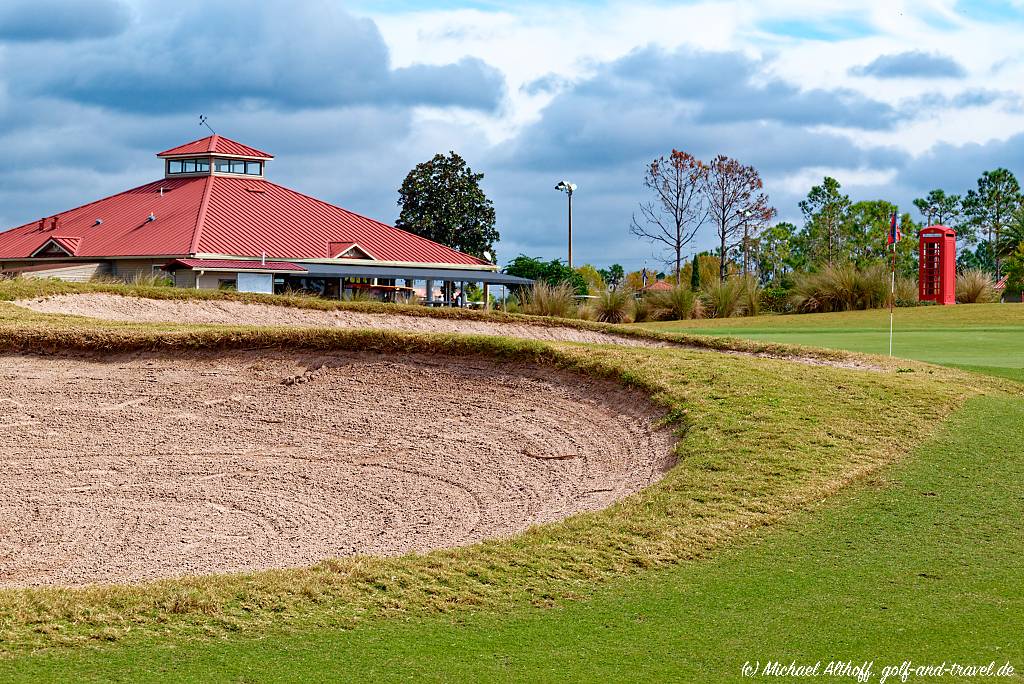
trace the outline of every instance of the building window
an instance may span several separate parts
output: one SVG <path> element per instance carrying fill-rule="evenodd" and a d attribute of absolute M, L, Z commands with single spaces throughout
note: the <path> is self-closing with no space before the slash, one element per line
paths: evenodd
<path fill-rule="evenodd" d="M 210 168 L 208 159 L 202 158 L 196 159 L 168 160 L 168 174 L 181 174 L 208 173 Z"/>
<path fill-rule="evenodd" d="M 263 175 L 262 162 L 256 161 L 249 161 L 234 159 L 216 159 L 215 164 L 215 170 L 220 173 L 228 173 L 244 175 Z"/>

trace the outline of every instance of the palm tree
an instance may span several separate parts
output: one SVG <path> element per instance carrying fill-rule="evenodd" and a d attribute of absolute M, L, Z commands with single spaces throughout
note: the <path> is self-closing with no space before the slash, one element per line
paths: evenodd
<path fill-rule="evenodd" d="M 1024 206 L 1020 206 L 1016 211 L 1011 222 L 1007 224 L 1001 232 L 996 246 L 998 255 L 1005 258 L 1017 250 L 1018 245 L 1024 244 Z"/>

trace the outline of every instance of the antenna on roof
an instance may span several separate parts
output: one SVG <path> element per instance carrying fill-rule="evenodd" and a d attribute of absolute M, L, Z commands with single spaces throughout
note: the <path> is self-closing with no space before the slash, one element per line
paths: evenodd
<path fill-rule="evenodd" d="M 215 135 L 217 134 L 208 123 L 208 117 L 200 113 L 199 118 L 199 126 L 205 126 Z"/>

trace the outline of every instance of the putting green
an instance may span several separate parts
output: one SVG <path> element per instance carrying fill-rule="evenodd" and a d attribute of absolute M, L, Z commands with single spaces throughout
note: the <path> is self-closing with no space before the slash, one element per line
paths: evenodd
<path fill-rule="evenodd" d="M 893 356 L 956 367 L 1024 381 L 1024 306 L 992 304 L 896 309 L 894 320 Z M 823 314 L 793 315 L 773 315 L 743 318 L 646 323 L 643 327 L 665 332 L 729 336 L 747 339 L 804 345 L 883 355 L 888 354 L 889 334 L 889 315 L 887 309 Z"/>

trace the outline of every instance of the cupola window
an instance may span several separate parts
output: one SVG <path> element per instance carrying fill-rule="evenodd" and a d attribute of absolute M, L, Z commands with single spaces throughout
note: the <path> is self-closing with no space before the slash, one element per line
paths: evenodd
<path fill-rule="evenodd" d="M 208 158 L 197 158 L 195 159 L 176 159 L 168 160 L 168 165 L 167 174 L 184 174 L 209 173 L 210 167 L 210 162 Z"/>
<path fill-rule="evenodd" d="M 215 170 L 219 173 L 228 173 L 260 176 L 263 175 L 263 163 L 260 161 L 255 161 L 239 159 L 227 159 L 219 158 L 215 160 Z"/>

